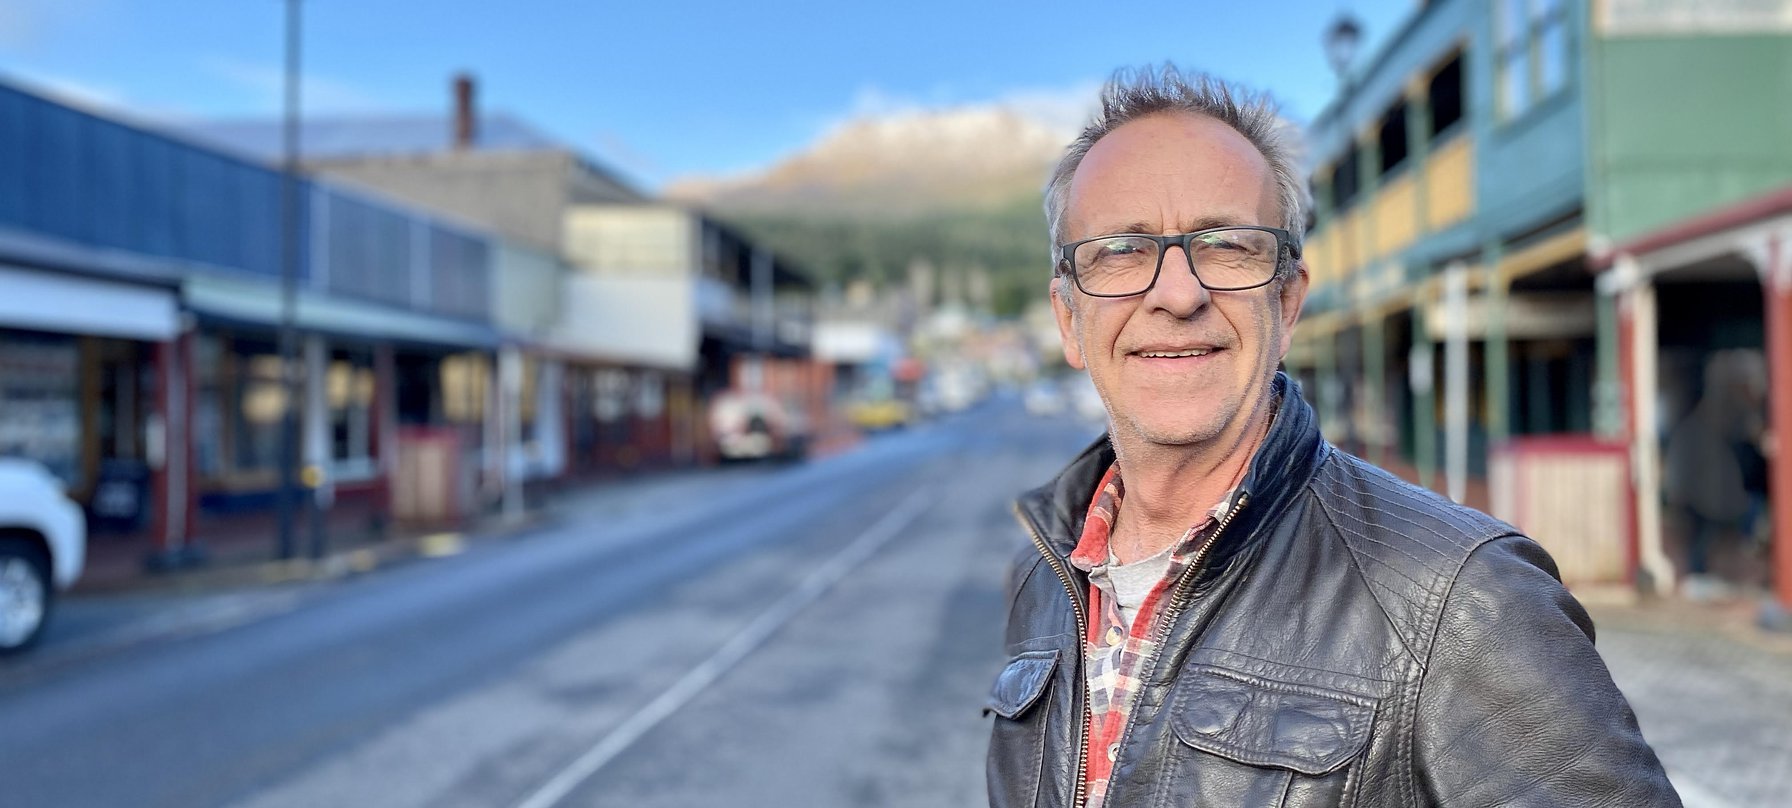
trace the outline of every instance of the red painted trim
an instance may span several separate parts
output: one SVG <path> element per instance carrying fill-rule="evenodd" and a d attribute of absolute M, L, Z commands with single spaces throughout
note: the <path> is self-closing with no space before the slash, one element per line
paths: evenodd
<path fill-rule="evenodd" d="M 1770 501 L 1781 505 L 1771 509 L 1773 522 L 1772 573 L 1775 595 L 1781 606 L 1792 609 L 1792 505 L 1792 471 L 1792 405 L 1792 287 L 1786 283 L 1787 264 L 1792 261 L 1792 247 L 1776 236 L 1768 241 L 1768 262 L 1764 292 L 1769 370 L 1769 419 L 1776 445 L 1769 469 Z"/>
<path fill-rule="evenodd" d="M 1620 393 L 1619 400 L 1623 410 L 1621 441 L 1626 447 L 1630 447 L 1637 432 L 1635 398 L 1636 380 L 1635 360 L 1632 350 L 1635 329 L 1634 314 L 1625 300 L 1621 298 L 1616 303 L 1618 310 L 1618 346 Z M 1626 547 L 1631 580 L 1637 580 L 1637 573 L 1640 563 L 1640 527 L 1636 512 L 1639 494 L 1633 474 L 1627 474 Z"/>
<path fill-rule="evenodd" d="M 1602 254 L 1591 256 L 1589 267 L 1596 272 L 1612 265 L 1620 254 L 1642 256 L 1661 249 L 1749 224 L 1783 213 L 1792 213 L 1792 185 L 1772 192 L 1728 206 L 1706 214 L 1678 221 L 1666 227 L 1643 235 Z"/>

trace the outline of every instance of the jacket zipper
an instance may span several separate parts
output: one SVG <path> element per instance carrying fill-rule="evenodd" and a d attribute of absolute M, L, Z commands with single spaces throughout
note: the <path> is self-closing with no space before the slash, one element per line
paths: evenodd
<path fill-rule="evenodd" d="M 1154 628 L 1155 638 L 1152 654 L 1141 669 L 1142 673 L 1148 675 L 1153 672 L 1166 646 L 1169 633 L 1191 598 L 1188 584 L 1201 569 L 1210 550 L 1236 516 L 1248 503 L 1249 493 L 1241 491 L 1236 502 L 1221 518 L 1214 530 L 1196 551 L 1187 568 L 1180 573 L 1172 589 L 1172 597 Z M 1136 713 L 1129 710 L 1127 721 L 1117 742 L 1116 749 L 1123 748 L 1135 723 Z M 1138 696 L 1135 692 L 1135 703 Z"/>
<path fill-rule="evenodd" d="M 1084 648 L 1088 631 L 1088 617 L 1077 595 L 1073 578 L 1057 555 L 1051 551 L 1031 521 L 1014 503 L 1011 509 L 1039 551 L 1058 576 L 1070 600 L 1077 625 L 1076 644 L 1078 659 L 1074 669 L 1081 688 L 1081 708 L 1078 712 L 1078 736 L 1073 804 L 1074 808 L 1083 808 L 1086 798 L 1086 751 L 1089 733 L 1088 715 L 1090 696 L 1087 678 L 1082 671 Z"/>

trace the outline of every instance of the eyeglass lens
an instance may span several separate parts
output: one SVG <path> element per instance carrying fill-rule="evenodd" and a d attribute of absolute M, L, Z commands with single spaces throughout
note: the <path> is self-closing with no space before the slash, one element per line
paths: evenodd
<path fill-rule="evenodd" d="M 1258 229 L 1238 228 L 1207 231 L 1193 237 L 1188 244 L 1187 259 L 1200 282 L 1210 290 L 1233 290 L 1255 287 L 1268 282 L 1275 272 L 1277 260 L 1277 239 L 1273 233 Z M 1150 237 L 1131 235 L 1118 235 L 1085 242 L 1074 249 L 1073 260 L 1077 281 L 1085 292 L 1104 295 L 1124 295 L 1142 293 L 1150 287 L 1162 256 L 1158 242 Z"/>

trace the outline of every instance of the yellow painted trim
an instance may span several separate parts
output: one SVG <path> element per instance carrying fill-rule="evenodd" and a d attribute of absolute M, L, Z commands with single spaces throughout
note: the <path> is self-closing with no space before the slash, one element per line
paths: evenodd
<path fill-rule="evenodd" d="M 1415 303 L 1410 296 L 1396 295 L 1364 309 L 1358 313 L 1357 322 L 1364 324 L 1374 320 L 1387 318 L 1413 308 Z"/>
<path fill-rule="evenodd" d="M 1572 230 L 1549 238 L 1506 256 L 1499 262 L 1497 271 L 1502 284 L 1509 285 L 1514 281 L 1535 272 L 1586 255 L 1586 235 L 1583 226 Z"/>
<path fill-rule="evenodd" d="M 1349 310 L 1336 310 L 1309 316 L 1304 315 L 1295 325 L 1296 342 L 1303 342 L 1322 337 L 1329 337 L 1339 331 L 1344 326 L 1344 318 L 1349 314 Z"/>

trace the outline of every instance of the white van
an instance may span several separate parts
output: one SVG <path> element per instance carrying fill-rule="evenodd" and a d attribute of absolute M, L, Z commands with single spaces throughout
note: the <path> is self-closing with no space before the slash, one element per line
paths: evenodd
<path fill-rule="evenodd" d="M 63 493 L 63 483 L 34 461 L 0 457 L 0 656 L 28 648 L 41 635 L 57 593 L 73 584 L 82 571 L 85 560 L 86 522 L 82 510 Z"/>

